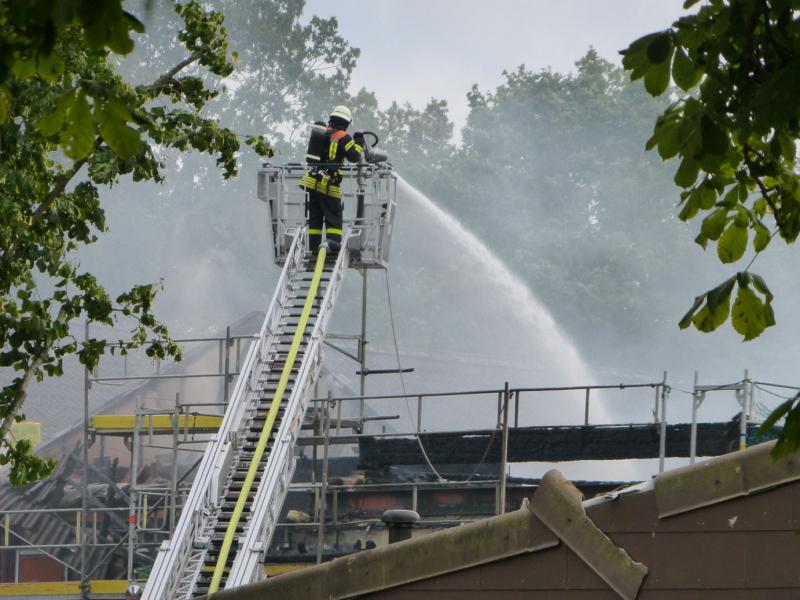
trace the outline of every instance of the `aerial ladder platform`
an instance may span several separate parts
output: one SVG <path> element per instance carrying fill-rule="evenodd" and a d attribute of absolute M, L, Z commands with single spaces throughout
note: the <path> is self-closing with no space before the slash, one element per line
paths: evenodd
<path fill-rule="evenodd" d="M 306 223 L 306 195 L 297 184 L 307 169 L 305 164 L 266 165 L 258 172 L 258 198 L 268 203 L 274 260 L 283 268 L 259 335 L 249 348 L 219 428 L 209 441 L 172 537 L 162 543 L 143 593 L 144 600 L 183 600 L 224 589 L 230 589 L 265 578 L 264 561 L 295 467 L 295 446 L 315 382 L 320 373 L 325 336 L 347 269 L 387 269 L 396 203 L 396 175 L 389 165 L 363 164 L 345 166 L 342 187 L 345 212 L 341 251 L 334 255 L 323 248 L 316 256 L 309 253 Z"/>

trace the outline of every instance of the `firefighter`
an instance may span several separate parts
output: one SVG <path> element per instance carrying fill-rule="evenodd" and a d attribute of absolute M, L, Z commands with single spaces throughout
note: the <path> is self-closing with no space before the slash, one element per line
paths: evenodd
<path fill-rule="evenodd" d="M 360 162 L 365 148 L 346 132 L 352 120 L 352 113 L 347 107 L 339 105 L 331 112 L 328 123 L 316 122 L 312 128 L 306 159 L 310 168 L 300 181 L 300 187 L 308 192 L 307 201 L 309 248 L 312 252 L 316 252 L 320 245 L 324 226 L 329 249 L 333 255 L 339 251 L 341 243 L 343 216 L 343 207 L 341 185 L 344 173 L 341 167 L 345 159 L 351 162 Z"/>

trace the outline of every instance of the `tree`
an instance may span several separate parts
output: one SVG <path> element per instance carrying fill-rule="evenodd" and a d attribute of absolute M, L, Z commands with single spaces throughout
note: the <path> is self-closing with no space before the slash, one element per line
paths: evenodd
<path fill-rule="evenodd" d="M 692 325 L 704 332 L 714 331 L 730 318 L 734 330 L 750 341 L 776 322 L 771 305 L 773 296 L 764 279 L 749 269 L 776 235 L 792 245 L 800 233 L 800 182 L 796 170 L 796 144 L 800 134 L 800 21 L 797 16 L 800 3 L 790 0 L 711 0 L 694 13 L 676 20 L 670 28 L 641 37 L 623 51 L 623 64 L 634 80 L 643 79 L 647 91 L 655 97 L 667 93 L 675 99 L 657 119 L 646 149 L 656 149 L 663 160 L 680 159 L 673 181 L 682 189 L 680 219 L 687 221 L 702 216 L 701 230 L 695 241 L 705 249 L 712 242 L 722 263 L 735 263 L 746 256 L 749 244 L 752 254 L 745 268 L 697 298 L 680 323 L 681 329 Z M 768 428 L 785 416 L 785 428 L 774 450 L 777 456 L 800 448 L 800 394 L 780 406 L 763 425 Z M 684 8 L 691 8 L 699 0 L 686 0 Z M 679 89 L 669 88 L 672 80 Z"/>
<path fill-rule="evenodd" d="M 133 87 L 116 71 L 112 53 L 127 54 L 135 47 L 129 33 L 143 31 L 140 21 L 122 9 L 120 0 L 67 2 L 17 0 L 0 5 L 1 98 L 0 147 L 0 348 L 0 365 L 16 372 L 14 380 L 0 391 L 0 464 L 11 465 L 10 481 L 17 485 L 49 474 L 54 462 L 34 456 L 29 441 L 12 441 L 6 436 L 13 420 L 22 420 L 27 388 L 32 379 L 61 375 L 63 357 L 73 353 L 91 370 L 104 352 L 142 347 L 151 358 L 180 357 L 180 349 L 151 311 L 158 284 L 140 284 L 112 299 L 93 274 L 81 271 L 74 255 L 80 248 L 93 243 L 106 227 L 99 191 L 128 177 L 135 181 L 163 181 L 164 149 L 195 150 L 214 156 L 225 177 L 236 175 L 237 135 L 203 114 L 204 106 L 219 93 L 207 85 L 210 79 L 229 76 L 232 71 L 222 13 L 205 10 L 195 1 L 174 5 L 182 21 L 177 37 L 184 46 L 183 57 L 149 84 Z M 99 338 L 79 342 L 70 333 L 70 324 L 79 319 L 108 325 L 133 319 L 132 339 L 113 344 Z M 271 150 L 262 137 L 247 140 L 266 155 Z"/>
<path fill-rule="evenodd" d="M 139 186 L 125 180 L 104 196 L 109 224 L 114 229 L 97 244 L 84 249 L 80 258 L 110 289 L 122 291 L 137 281 L 164 279 L 164 289 L 158 296 L 158 314 L 175 335 L 192 336 L 240 318 L 245 312 L 266 307 L 278 277 L 275 269 L 270 267 L 268 231 L 263 220 L 267 207 L 255 198 L 255 172 L 263 161 L 242 143 L 238 177 L 223 179 L 208 155 L 174 150 L 162 153 L 164 184 Z M 234 71 L 224 80 L 209 81 L 209 85 L 228 89 L 205 104 L 203 115 L 244 136 L 267 132 L 278 162 L 301 159 L 306 151 L 305 124 L 322 116 L 339 102 L 349 83 L 335 80 L 339 71 L 348 78 L 350 49 L 334 55 L 332 64 L 323 62 L 330 48 L 341 48 L 341 37 L 332 18 L 312 29 L 313 18 L 302 0 L 271 0 L 248 2 L 215 0 L 206 4 L 226 15 L 225 25 Z M 135 50 L 121 59 L 117 70 L 130 81 L 149 83 L 182 59 L 183 46 L 175 36 L 181 21 L 166 2 L 154 2 L 151 11 L 141 16 L 148 30 L 137 38 Z M 207 279 L 216 281 L 201 298 L 186 294 L 190 286 L 201 286 Z M 113 264 L 131 264 L 128 248 L 137 245 L 136 264 L 123 271 Z M 292 90 L 281 95 L 288 82 L 294 82 Z M 310 71 L 298 78 L 303 69 Z"/>
<path fill-rule="evenodd" d="M 235 69 L 227 80 L 231 83 L 229 92 L 214 99 L 208 107 L 230 127 L 239 132 L 268 132 L 276 149 L 286 150 L 287 142 L 306 142 L 304 126 L 322 116 L 346 96 L 352 70 L 360 53 L 359 49 L 351 47 L 338 31 L 338 23 L 335 17 L 326 19 L 313 15 L 304 23 L 305 0 L 213 0 L 209 4 L 225 15 L 230 47 L 235 53 Z M 151 74 L 154 68 L 166 69 L 174 62 L 180 50 L 174 39 L 175 20 L 155 6 L 157 17 L 148 26 L 148 36 L 139 44 L 133 54 L 135 59 L 122 67 L 134 80 Z"/>
<path fill-rule="evenodd" d="M 666 300 L 654 283 L 675 277 L 672 265 L 662 257 L 684 252 L 686 227 L 677 236 L 664 230 L 661 221 L 671 219 L 673 187 L 657 157 L 642 156 L 641 140 L 666 102 L 653 100 L 620 69 L 589 49 L 569 73 L 520 67 L 505 72 L 502 84 L 489 90 L 474 87 L 467 95 L 471 107 L 459 147 L 443 144 L 451 130 L 442 103 L 431 102 L 425 114 L 399 113 L 386 132 L 392 161 L 413 184 L 449 208 L 523 278 L 588 356 L 602 356 L 607 365 L 636 356 L 669 326 L 659 318 Z M 420 143 L 408 143 L 401 137 L 399 147 L 408 151 L 395 152 L 395 130 L 404 131 L 394 123 L 407 124 Z M 634 228 L 629 222 L 645 215 L 648 226 Z"/>

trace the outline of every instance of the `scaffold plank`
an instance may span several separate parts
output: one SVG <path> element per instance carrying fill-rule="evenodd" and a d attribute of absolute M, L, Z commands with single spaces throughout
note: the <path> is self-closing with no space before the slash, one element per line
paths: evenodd
<path fill-rule="evenodd" d="M 98 415 L 90 418 L 90 427 L 100 434 L 131 434 L 134 426 L 134 415 Z M 188 415 L 180 415 L 178 419 L 179 431 L 193 433 L 204 433 L 215 432 L 219 427 L 222 421 L 222 415 L 201 415 L 192 414 Z M 168 414 L 162 415 L 142 415 L 141 420 L 140 432 L 150 432 L 152 422 L 153 434 L 159 435 L 173 434 L 173 416 Z"/>
<path fill-rule="evenodd" d="M 80 581 L 68 581 L 66 582 L 44 582 L 10 583 L 0 584 L 0 597 L 60 596 L 74 596 L 80 594 Z M 90 593 L 100 595 L 105 594 L 118 596 L 125 593 L 128 583 L 124 580 L 94 580 L 90 582 Z"/>

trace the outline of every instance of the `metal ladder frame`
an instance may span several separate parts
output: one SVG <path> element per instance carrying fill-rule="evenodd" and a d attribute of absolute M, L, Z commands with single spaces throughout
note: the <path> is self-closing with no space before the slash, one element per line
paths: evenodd
<path fill-rule="evenodd" d="M 223 500 L 223 493 L 230 466 L 237 451 L 234 440 L 246 421 L 247 410 L 256 400 L 258 393 L 256 386 L 261 375 L 289 295 L 289 288 L 296 273 L 300 272 L 306 245 L 307 231 L 302 227 L 294 237 L 291 247 L 257 340 L 250 345 L 218 433 L 209 442 L 173 536 L 162 543 L 143 595 L 143 600 L 168 600 L 191 597 L 209 540 L 203 536 L 215 511 Z M 326 322 L 336 298 L 333 287 L 338 294 L 347 264 L 346 258 L 348 253 L 344 250 L 338 258 L 312 333 L 312 342 L 307 349 L 302 362 L 303 368 L 295 382 L 289 406 L 299 403 L 295 400 L 299 391 L 304 391 L 316 375 L 321 359 L 321 339 L 325 329 L 321 325 Z M 294 435 L 290 443 L 281 442 L 283 461 L 292 464 L 286 471 L 293 472 L 294 460 L 286 460 L 286 453 L 293 449 Z M 278 435 L 286 435 L 284 427 L 292 420 L 285 414 Z M 262 520 L 259 532 L 271 522 Z M 278 495 L 282 499 L 285 489 Z M 263 494 L 260 484 L 258 494 Z"/>
<path fill-rule="evenodd" d="M 276 443 L 261 479 L 252 507 L 250 521 L 238 541 L 238 551 L 225 585 L 226 590 L 264 579 L 266 575 L 263 569 L 263 558 L 269 546 L 293 475 L 296 462 L 293 451 L 308 404 L 314 382 L 319 373 L 323 357 L 323 339 L 332 311 L 341 288 L 349 260 L 349 252 L 342 250 L 338 256 L 320 306 L 308 346 L 306 350 L 276 438 L 281 441 Z M 342 240 L 342 248 L 345 248 L 351 231 L 345 230 Z M 272 460 L 273 456 L 280 460 Z"/>

